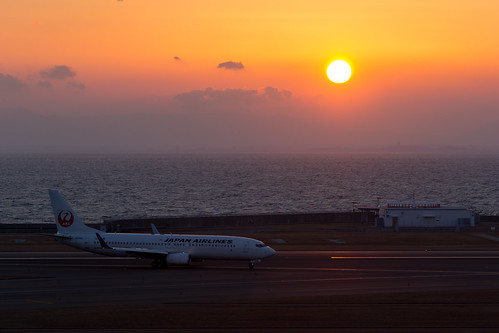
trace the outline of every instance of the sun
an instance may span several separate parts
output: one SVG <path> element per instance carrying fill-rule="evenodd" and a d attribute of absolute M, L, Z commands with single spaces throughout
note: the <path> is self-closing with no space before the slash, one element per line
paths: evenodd
<path fill-rule="evenodd" d="M 343 83 L 349 80 L 352 71 L 350 66 L 346 61 L 342 60 L 335 60 L 328 66 L 327 71 L 327 75 L 330 80 L 335 83 Z"/>

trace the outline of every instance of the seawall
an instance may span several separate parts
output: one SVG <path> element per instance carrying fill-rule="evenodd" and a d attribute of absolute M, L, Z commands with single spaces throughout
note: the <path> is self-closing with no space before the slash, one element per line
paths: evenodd
<path fill-rule="evenodd" d="M 374 214 L 363 212 L 324 212 L 322 213 L 269 214 L 250 215 L 210 216 L 178 217 L 141 218 L 133 219 L 106 220 L 103 223 L 87 224 L 93 228 L 109 232 L 150 232 L 152 223 L 164 232 L 170 229 L 174 229 L 185 228 L 189 229 L 198 228 L 207 228 L 233 226 L 253 226 L 276 225 L 315 224 L 368 223 L 374 221 Z M 2 223 L 0 226 L 0 233 L 56 233 L 56 228 L 55 224 L 39 223 L 19 224 L 9 223 L 8 224 Z"/>
<path fill-rule="evenodd" d="M 312 213 L 278 214 L 246 215 L 214 216 L 190 217 L 173 217 L 142 219 L 130 219 L 107 221 L 105 223 L 106 229 L 111 232 L 137 232 L 144 229 L 150 231 L 152 222 L 158 229 L 168 230 L 170 228 L 174 229 L 181 228 L 205 228 L 235 226 L 254 226 L 277 225 L 312 224 L 334 224 L 347 223 L 374 222 L 374 214 L 371 215 L 360 212 L 339 212 L 329 213 Z"/>
<path fill-rule="evenodd" d="M 317 224 L 333 224 L 338 225 L 340 229 L 350 229 L 352 224 L 362 224 L 361 229 L 374 226 L 375 212 L 357 211 L 355 212 L 333 212 L 311 213 L 277 214 L 245 215 L 215 216 L 171 217 L 145 218 L 110 220 L 106 220 L 102 223 L 86 224 L 96 229 L 109 232 L 139 232 L 151 233 L 151 222 L 162 232 L 166 232 L 170 229 L 204 229 L 222 227 L 228 227 L 278 225 Z M 55 223 L 2 223 L 0 226 L 0 233 L 29 233 L 34 234 L 47 233 L 51 234 L 57 232 Z M 481 215 L 477 223 L 481 228 L 499 225 L 499 216 L 485 216 Z"/>

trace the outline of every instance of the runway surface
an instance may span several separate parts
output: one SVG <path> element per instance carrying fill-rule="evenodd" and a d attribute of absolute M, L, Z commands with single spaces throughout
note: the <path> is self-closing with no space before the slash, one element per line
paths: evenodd
<path fill-rule="evenodd" d="M 499 252 L 493 251 L 462 252 L 384 251 L 363 252 L 301 251 L 283 251 L 257 265 L 254 270 L 249 270 L 246 262 L 226 261 L 209 261 L 157 270 L 150 268 L 150 260 L 104 257 L 82 252 L 20 253 L 8 252 L 0 253 L 0 310 L 73 307 L 74 306 L 161 304 L 246 301 L 251 300 L 332 295 L 344 295 L 441 290 L 467 290 L 497 288 L 499 276 Z"/>

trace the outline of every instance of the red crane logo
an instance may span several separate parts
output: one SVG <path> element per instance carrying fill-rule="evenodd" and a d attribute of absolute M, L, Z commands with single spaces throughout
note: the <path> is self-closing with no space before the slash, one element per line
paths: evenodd
<path fill-rule="evenodd" d="M 74 220 L 74 217 L 71 211 L 63 210 L 58 214 L 58 223 L 63 227 L 69 227 L 73 224 Z"/>

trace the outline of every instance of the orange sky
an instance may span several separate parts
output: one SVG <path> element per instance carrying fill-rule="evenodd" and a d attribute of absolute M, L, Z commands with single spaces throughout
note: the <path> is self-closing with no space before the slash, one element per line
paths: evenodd
<path fill-rule="evenodd" d="M 292 93 L 292 100 L 277 107 L 291 107 L 301 120 L 324 125 L 324 119 L 356 131 L 366 131 L 377 118 L 380 124 L 401 125 L 379 117 L 398 117 L 406 99 L 419 104 L 405 118 L 413 121 L 421 109 L 433 109 L 442 130 L 447 130 L 443 119 L 461 105 L 468 105 L 473 111 L 489 118 L 486 124 L 498 123 L 496 90 L 499 86 L 499 45 L 496 34 L 499 29 L 499 2 L 492 0 L 466 1 L 391 1 L 387 0 L 341 1 L 183 1 L 93 0 L 83 1 L 53 0 L 0 0 L 0 99 L 0 108 L 24 108 L 36 114 L 51 114 L 121 113 L 124 105 L 135 105 L 126 109 L 128 113 L 175 110 L 175 96 L 193 91 L 237 89 L 246 91 L 271 87 Z M 456 121 L 447 135 L 434 132 L 435 142 L 429 142 L 427 133 L 419 138 L 416 132 L 406 141 L 399 132 L 379 138 L 378 144 L 398 142 L 433 144 L 488 145 L 496 136 L 479 134 L 472 140 L 457 140 L 449 133 L 465 129 L 465 122 Z M 351 62 L 353 73 L 351 80 L 340 87 L 328 81 L 325 75 L 326 65 L 338 57 Z M 40 74 L 55 66 L 67 66 L 75 76 L 48 80 Z M 331 142 L 352 140 L 347 133 L 340 137 L 328 137 L 329 129 L 323 129 L 324 133 L 312 145 L 325 145 Z M 220 64 L 228 61 L 241 62 L 245 68 L 240 70 L 216 68 Z M 155 108 L 146 103 L 141 106 L 139 101 L 155 99 Z M 228 99 L 223 101 L 225 106 L 241 102 Z M 456 95 L 461 101 L 457 106 L 453 99 Z M 277 108 L 266 104 L 258 108 Z"/>

